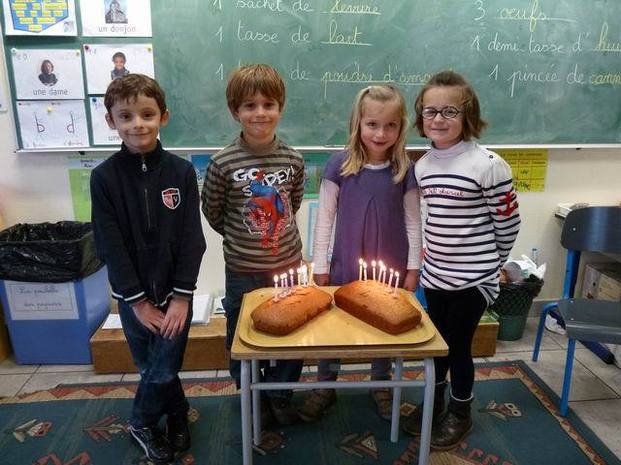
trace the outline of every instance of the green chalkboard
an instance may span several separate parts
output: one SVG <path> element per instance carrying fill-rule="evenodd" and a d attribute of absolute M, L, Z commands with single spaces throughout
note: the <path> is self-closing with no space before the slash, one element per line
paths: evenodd
<path fill-rule="evenodd" d="M 410 105 L 428 76 L 448 67 L 464 74 L 475 85 L 490 126 L 482 141 L 489 144 L 592 144 L 621 142 L 621 2 L 617 0 L 377 0 L 156 0 L 152 2 L 157 76 L 169 92 L 174 117 L 164 134 L 169 144 L 181 146 L 225 145 L 238 129 L 227 112 L 224 93 L 228 73 L 240 63 L 264 62 L 274 65 L 285 78 L 288 94 L 280 135 L 295 146 L 345 144 L 347 123 L 354 95 L 362 86 L 389 79 L 401 85 Z M 426 144 L 413 130 L 409 143 Z"/>
<path fill-rule="evenodd" d="M 476 86 L 484 113 L 491 126 L 481 138 L 486 145 L 531 146 L 621 144 L 621 0 L 171 0 L 152 0 L 153 39 L 143 39 L 153 42 L 156 77 L 166 90 L 172 117 L 168 127 L 162 131 L 162 140 L 167 147 L 220 147 L 230 142 L 239 129 L 227 110 L 224 93 L 228 74 L 239 64 L 262 62 L 272 64 L 285 78 L 288 99 L 278 134 L 297 147 L 344 145 L 347 137 L 347 123 L 353 97 L 362 86 L 390 80 L 399 84 L 406 95 L 412 115 L 414 98 L 430 74 L 449 67 L 465 75 Z M 427 145 L 412 129 L 409 144 Z M 15 46 L 16 38 L 5 38 L 5 47 Z M 80 37 L 71 40 L 80 43 L 96 41 Z M 57 47 L 72 41 L 64 38 Z"/>

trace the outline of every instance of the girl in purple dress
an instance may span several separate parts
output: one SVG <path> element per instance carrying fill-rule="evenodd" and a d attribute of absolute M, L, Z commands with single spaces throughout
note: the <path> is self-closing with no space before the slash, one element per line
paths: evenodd
<path fill-rule="evenodd" d="M 350 135 L 345 151 L 333 155 L 326 165 L 320 189 L 318 215 L 314 235 L 314 279 L 318 286 L 343 285 L 359 279 L 359 259 L 363 259 L 370 265 L 373 260 L 380 261 L 388 268 L 400 273 L 400 286 L 408 290 L 416 289 L 421 261 L 421 225 L 419 196 L 413 168 L 405 150 L 408 121 L 405 100 L 397 88 L 391 85 L 368 86 L 358 93 L 354 103 L 350 120 Z M 335 389 L 315 389 L 306 399 L 299 413 L 304 421 L 314 421 L 336 400 Z M 392 391 L 388 389 L 372 389 L 371 393 L 381 417 L 390 421 L 391 413 Z M 318 381 L 335 381 L 340 367 L 340 360 L 321 360 L 318 369 Z M 372 364 L 372 380 L 391 379 L 391 359 L 375 359 Z M 334 223 L 335 223 L 333 254 L 328 264 L 329 247 Z"/>

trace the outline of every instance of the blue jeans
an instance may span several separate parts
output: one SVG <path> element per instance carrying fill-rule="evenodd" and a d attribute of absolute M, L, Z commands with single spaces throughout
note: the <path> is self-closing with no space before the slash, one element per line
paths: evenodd
<path fill-rule="evenodd" d="M 134 428 L 151 427 L 156 426 L 163 415 L 178 414 L 186 414 L 189 408 L 178 374 L 182 366 L 192 315 L 192 303 L 190 302 L 188 315 L 186 323 L 181 334 L 171 339 L 167 339 L 151 332 L 139 321 L 131 307 L 125 303 L 119 302 L 119 311 L 124 332 L 135 364 L 139 371 L 141 378 L 135 395 L 130 423 Z"/>
<path fill-rule="evenodd" d="M 222 302 L 227 321 L 226 347 L 230 352 L 240 312 L 242 299 L 244 294 L 260 288 L 273 286 L 273 276 L 276 272 L 250 273 L 233 271 L 226 267 L 225 272 L 225 297 Z M 301 374 L 303 364 L 303 360 L 277 360 L 275 366 L 270 366 L 269 361 L 260 361 L 260 381 L 265 382 L 291 382 L 298 381 Z M 241 363 L 237 360 L 230 359 L 229 366 L 230 375 L 235 379 L 238 388 L 240 387 Z M 290 397 L 292 393 L 290 390 L 272 390 L 263 392 L 269 397 Z"/>

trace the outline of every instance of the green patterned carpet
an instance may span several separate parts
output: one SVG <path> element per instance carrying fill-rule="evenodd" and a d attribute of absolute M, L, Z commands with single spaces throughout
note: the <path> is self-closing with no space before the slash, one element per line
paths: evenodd
<path fill-rule="evenodd" d="M 495 465 L 577 465 L 598 464 L 621 465 L 621 463 L 571 411 L 566 420 L 558 415 L 558 399 L 522 361 L 477 365 L 473 414 L 475 426 L 471 435 L 453 452 L 431 453 L 431 465 L 466 464 Z M 127 434 L 127 422 L 135 385 L 129 382 L 96 385 L 63 386 L 17 398 L 0 398 L 0 464 L 9 465 L 144 465 L 149 464 Z M 310 425 L 303 424 L 266 431 L 261 449 L 254 453 L 254 464 L 261 465 L 401 465 L 418 463 L 418 440 L 401 433 L 399 442 L 392 444 L 389 439 L 389 423 L 378 418 L 367 390 L 339 390 L 338 401 L 320 422 Z M 239 399 L 230 380 L 194 380 L 184 385 L 192 407 L 191 413 L 193 448 L 176 460 L 175 465 L 242 465 Z M 404 413 L 422 397 L 422 389 L 404 391 Z M 409 378 L 422 376 L 419 370 L 404 372 Z M 347 374 L 351 378 L 365 379 L 367 374 Z M 300 391 L 294 399 L 299 403 L 304 395 Z"/>

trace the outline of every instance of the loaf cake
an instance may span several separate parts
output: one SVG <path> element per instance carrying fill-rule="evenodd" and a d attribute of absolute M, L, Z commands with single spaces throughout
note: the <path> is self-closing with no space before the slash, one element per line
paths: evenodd
<path fill-rule="evenodd" d="M 316 287 L 312 286 L 307 287 L 297 286 L 290 294 L 275 301 L 272 297 L 261 304 L 251 312 L 251 318 L 256 329 L 272 335 L 286 335 L 292 332 L 331 307 L 332 296 Z"/>
<path fill-rule="evenodd" d="M 375 280 L 357 280 L 339 288 L 334 294 L 335 303 L 337 307 L 367 323 L 383 331 L 394 335 L 402 333 L 414 328 L 420 323 L 422 317 L 421 313 L 411 302 L 402 290 L 395 290 L 387 285 Z"/>

